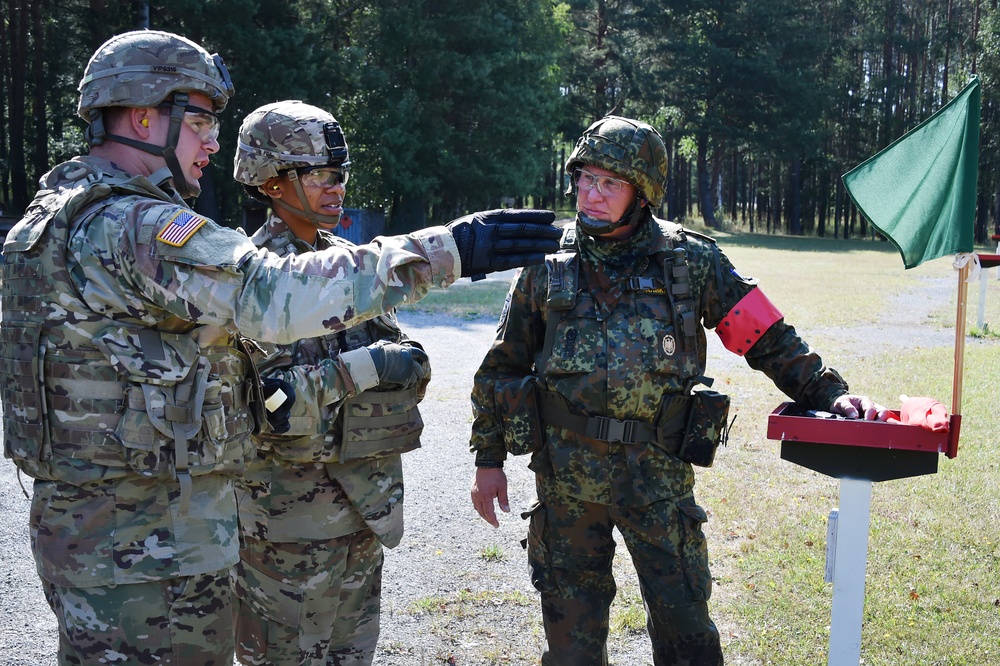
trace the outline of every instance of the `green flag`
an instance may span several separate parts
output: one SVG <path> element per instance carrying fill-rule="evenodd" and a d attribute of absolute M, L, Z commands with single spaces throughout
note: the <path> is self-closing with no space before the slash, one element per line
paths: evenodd
<path fill-rule="evenodd" d="M 980 85 L 978 77 L 974 78 L 956 97 L 926 120 L 883 150 L 845 174 L 843 180 L 848 192 L 865 218 L 898 248 L 907 270 L 927 261 L 954 253 L 973 251 L 980 125 Z"/>

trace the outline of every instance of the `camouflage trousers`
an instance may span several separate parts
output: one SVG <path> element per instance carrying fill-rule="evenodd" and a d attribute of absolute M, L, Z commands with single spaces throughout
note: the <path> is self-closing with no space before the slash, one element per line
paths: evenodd
<path fill-rule="evenodd" d="M 539 501 L 523 516 L 530 518 L 527 547 L 533 585 L 540 592 L 546 643 L 542 657 L 542 666 L 606 666 L 610 607 L 617 590 L 612 570 L 615 543 L 612 531 L 618 527 L 635 565 L 645 606 L 655 666 L 715 666 L 723 663 L 719 633 L 708 613 L 707 603 L 711 590 L 706 541 L 701 526 L 707 516 L 690 495 L 660 501 L 641 507 L 617 508 L 550 493 L 546 497 L 539 483 Z"/>
<path fill-rule="evenodd" d="M 102 587 L 74 588 L 58 586 L 42 580 L 44 593 L 58 620 L 60 638 L 58 660 L 60 666 L 116 663 L 186 666 L 230 666 L 233 659 L 233 634 L 229 576 L 223 572 L 144 583 Z"/>
<path fill-rule="evenodd" d="M 247 538 L 234 576 L 237 659 L 242 663 L 255 666 L 366 666 L 371 665 L 378 639 L 383 556 L 381 545 L 372 531 L 363 530 L 352 534 L 328 540 L 302 543 L 277 543 Z"/>

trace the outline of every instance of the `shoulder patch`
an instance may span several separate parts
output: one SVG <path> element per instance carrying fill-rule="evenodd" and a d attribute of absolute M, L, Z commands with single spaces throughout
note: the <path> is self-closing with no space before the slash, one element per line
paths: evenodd
<path fill-rule="evenodd" d="M 183 208 L 173 215 L 164 226 L 156 237 L 159 241 L 175 247 L 181 247 L 209 220 Z"/>

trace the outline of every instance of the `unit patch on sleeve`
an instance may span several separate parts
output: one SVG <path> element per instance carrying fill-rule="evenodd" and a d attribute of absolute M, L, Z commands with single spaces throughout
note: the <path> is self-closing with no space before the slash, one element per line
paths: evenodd
<path fill-rule="evenodd" d="M 157 236 L 157 240 L 172 246 L 179 247 L 183 246 L 208 220 L 188 210 L 180 210 L 168 221 Z"/>

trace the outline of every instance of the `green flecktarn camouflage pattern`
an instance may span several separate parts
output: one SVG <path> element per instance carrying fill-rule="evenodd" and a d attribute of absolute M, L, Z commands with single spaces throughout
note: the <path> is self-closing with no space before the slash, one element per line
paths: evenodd
<path fill-rule="evenodd" d="M 348 148 L 338 122 L 329 112 L 301 101 L 289 100 L 265 105 L 251 112 L 244 120 L 240 128 L 237 151 L 234 157 L 234 178 L 245 185 L 260 186 L 283 171 L 296 168 L 327 165 L 341 167 L 349 166 Z M 328 137 L 336 145 L 327 145 Z"/>
<path fill-rule="evenodd" d="M 570 309 L 558 313 L 548 307 L 550 263 L 520 270 L 510 289 L 496 340 L 476 373 L 472 397 L 474 416 L 471 445 L 479 463 L 504 461 L 503 423 L 497 418 L 511 407 L 497 402 L 503 386 L 544 369 L 544 387 L 561 395 L 576 414 L 654 422 L 661 402 L 681 393 L 706 370 L 705 328 L 715 328 L 730 309 L 755 287 L 755 281 L 742 278 L 713 241 L 648 216 L 633 236 L 623 241 L 600 241 L 578 234 L 579 283 Z M 545 447 L 532 455 L 530 468 L 535 471 L 540 504 L 530 514 L 529 559 L 536 588 L 540 590 L 548 645 L 542 664 L 602 664 L 610 601 L 615 591 L 610 569 L 614 545 L 609 524 L 617 525 L 631 548 L 648 609 L 655 664 L 721 664 L 718 636 L 705 607 L 711 583 L 701 527 L 706 514 L 693 500 L 694 475 L 691 466 L 654 444 L 601 441 L 561 428 L 545 426 Z M 778 388 L 797 401 L 825 409 L 848 388 L 841 378 L 782 320 L 774 324 L 745 356 L 750 366 L 767 374 Z M 685 248 L 694 309 L 699 323 L 693 341 L 678 329 L 668 300 L 662 258 L 673 246 Z M 559 316 L 550 358 L 541 358 L 548 317 Z M 644 278 L 635 289 L 629 288 L 629 278 Z"/>
<path fill-rule="evenodd" d="M 139 30 L 116 35 L 105 42 L 93 55 L 87 65 L 79 85 L 80 98 L 77 113 L 90 124 L 92 109 L 106 107 L 156 107 L 175 92 L 202 93 L 212 99 L 213 111 L 221 112 L 235 91 L 228 75 L 219 61 L 198 44 L 176 34 L 153 30 Z"/>
<path fill-rule="evenodd" d="M 4 453 L 35 481 L 31 515 L 32 546 L 41 579 L 68 588 L 136 584 L 224 571 L 238 561 L 237 510 L 232 481 L 250 450 L 246 359 L 235 345 L 237 330 L 260 340 L 286 343 L 346 329 L 454 281 L 461 270 L 456 246 L 448 231 L 438 227 L 348 250 L 339 247 L 296 257 L 279 257 L 257 248 L 244 234 L 217 226 L 145 177 L 131 177 L 101 158 L 81 157 L 57 166 L 42 179 L 40 192 L 5 240 L 1 290 L 3 307 L 0 388 L 4 409 Z M 172 437 L 162 432 L 169 414 Z"/>
<path fill-rule="evenodd" d="M 577 166 L 588 165 L 606 169 L 622 176 L 637 187 L 653 208 L 660 207 L 666 189 L 669 165 L 665 146 L 658 132 L 650 125 L 631 119 L 614 116 L 607 116 L 593 124 L 582 135 L 566 162 L 566 171 L 571 174 Z M 572 194 L 573 184 L 567 194 Z"/>
<path fill-rule="evenodd" d="M 423 365 L 420 384 L 400 390 L 382 391 L 357 385 L 341 353 L 383 340 L 414 345 L 400 331 L 393 314 L 386 314 L 339 332 L 286 345 L 261 345 L 258 365 L 262 375 L 282 378 L 294 387 L 296 397 L 289 419 L 290 431 L 280 435 L 263 433 L 258 439 L 259 455 L 237 483 L 244 547 L 235 583 L 238 602 L 237 653 L 245 664 L 370 664 L 378 638 L 382 546 L 395 547 L 403 534 L 403 482 L 401 453 L 418 447 L 422 425 L 416 405 L 423 396 L 430 377 L 429 365 Z M 312 250 L 273 214 L 251 239 L 255 244 L 283 257 Z M 319 229 L 315 249 L 352 245 L 327 231 Z M 345 413 L 373 415 L 345 421 Z M 381 424 L 379 410 L 390 414 Z"/>

